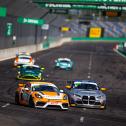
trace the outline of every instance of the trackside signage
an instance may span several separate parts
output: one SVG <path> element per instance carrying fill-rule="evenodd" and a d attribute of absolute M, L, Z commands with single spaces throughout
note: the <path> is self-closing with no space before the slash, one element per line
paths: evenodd
<path fill-rule="evenodd" d="M 0 7 L 0 17 L 5 17 L 7 13 L 7 9 L 4 7 Z"/>
<path fill-rule="evenodd" d="M 6 24 L 6 36 L 11 36 L 13 32 L 13 24 L 9 22 Z"/>
<path fill-rule="evenodd" d="M 69 4 L 65 3 L 67 4 L 53 3 L 44 3 L 46 4 L 43 3 L 38 5 L 42 6 L 40 7 L 47 8 L 62 9 L 94 9 L 98 10 L 96 9 L 101 10 L 113 10 L 126 11 L 126 6 L 116 6 L 112 5 L 108 6 L 102 5 L 90 5 L 76 4 Z"/>
<path fill-rule="evenodd" d="M 94 4 L 99 3 L 114 4 L 126 4 L 126 0 L 31 0 L 35 3 L 43 3 L 41 2 L 46 3 L 75 3 L 73 4 L 77 3 L 81 4 L 90 3 Z"/>
<path fill-rule="evenodd" d="M 17 21 L 18 23 L 29 24 L 39 25 L 43 25 L 45 22 L 45 20 L 39 19 L 30 18 L 18 17 Z"/>

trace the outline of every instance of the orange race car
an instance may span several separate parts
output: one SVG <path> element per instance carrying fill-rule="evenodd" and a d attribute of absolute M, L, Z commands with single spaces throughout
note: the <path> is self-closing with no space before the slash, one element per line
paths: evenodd
<path fill-rule="evenodd" d="M 56 86 L 56 85 L 53 84 L 48 82 L 25 82 L 27 83 L 19 84 L 18 83 L 18 87 L 15 93 L 15 103 L 21 105 L 26 105 L 31 107 L 40 108 L 55 108 L 53 109 L 57 108 L 61 109 L 66 110 L 69 108 L 69 104 L 68 97 L 64 92 L 63 94 L 63 90 L 59 90 Z"/>

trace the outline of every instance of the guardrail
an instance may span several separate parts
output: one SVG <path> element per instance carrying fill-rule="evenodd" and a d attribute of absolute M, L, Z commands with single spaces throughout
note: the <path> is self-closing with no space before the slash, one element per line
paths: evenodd
<path fill-rule="evenodd" d="M 119 42 L 123 42 L 121 43 L 126 42 L 126 38 L 115 38 L 107 37 L 99 38 L 95 38 L 81 37 L 73 37 L 72 36 L 71 41 L 82 41 L 86 42 L 84 41 L 89 42 L 116 42 L 114 43 Z"/>

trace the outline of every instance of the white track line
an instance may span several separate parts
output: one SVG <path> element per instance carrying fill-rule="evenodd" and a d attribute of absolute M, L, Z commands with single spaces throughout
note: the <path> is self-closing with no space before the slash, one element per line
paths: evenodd
<path fill-rule="evenodd" d="M 6 104 L 0 107 L 4 108 L 10 105 L 10 103 L 6 103 Z"/>
<path fill-rule="evenodd" d="M 86 111 L 88 109 L 84 108 L 83 107 L 83 111 Z"/>
<path fill-rule="evenodd" d="M 80 123 L 84 123 L 85 118 L 82 116 L 80 118 Z"/>
<path fill-rule="evenodd" d="M 91 53 L 90 56 L 88 69 L 88 76 L 87 76 L 89 80 L 91 77 L 91 73 L 92 65 L 93 53 Z"/>

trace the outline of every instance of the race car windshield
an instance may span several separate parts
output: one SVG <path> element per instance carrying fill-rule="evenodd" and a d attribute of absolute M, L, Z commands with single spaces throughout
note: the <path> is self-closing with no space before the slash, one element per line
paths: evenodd
<path fill-rule="evenodd" d="M 59 88 L 58 90 L 56 87 L 45 85 L 36 85 L 32 87 L 32 91 L 41 91 L 54 92 L 59 92 Z"/>
<path fill-rule="evenodd" d="M 30 59 L 30 57 L 19 57 L 19 59 Z"/>
<path fill-rule="evenodd" d="M 23 67 L 24 70 L 29 71 L 33 71 L 40 72 L 41 69 L 36 67 L 26 66 L 28 67 Z"/>
<path fill-rule="evenodd" d="M 78 89 L 91 90 L 98 90 L 98 87 L 96 85 L 92 84 L 80 83 L 75 83 L 73 86 L 74 89 Z"/>
<path fill-rule="evenodd" d="M 65 63 L 69 63 L 69 61 L 64 60 L 60 60 L 60 62 Z"/>

